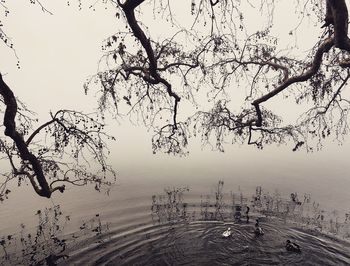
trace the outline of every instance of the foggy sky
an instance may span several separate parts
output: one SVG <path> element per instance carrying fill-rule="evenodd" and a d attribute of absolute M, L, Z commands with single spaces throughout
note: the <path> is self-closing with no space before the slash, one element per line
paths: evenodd
<path fill-rule="evenodd" d="M 16 64 L 17 60 L 11 50 L 0 44 L 1 71 L 5 80 L 19 98 L 26 103 L 29 108 L 38 113 L 39 119 L 49 119 L 48 111 L 66 108 L 86 111 L 90 111 L 97 106 L 93 90 L 86 97 L 82 86 L 87 77 L 96 73 L 98 61 L 102 55 L 101 46 L 103 40 L 118 31 L 121 22 L 115 19 L 115 10 L 101 7 L 94 12 L 87 9 L 79 11 L 75 4 L 68 8 L 65 0 L 47 6 L 55 15 L 44 14 L 38 6 L 33 6 L 22 1 L 14 1 L 8 5 L 12 7 L 10 16 L 4 20 L 5 29 L 12 38 L 20 61 L 21 69 L 17 69 Z M 350 153 L 350 144 L 348 139 L 342 147 L 337 142 L 329 141 L 321 152 L 309 153 L 304 151 L 292 152 L 293 145 L 265 147 L 262 151 L 246 145 L 228 144 L 224 153 L 212 152 L 210 147 L 202 148 L 198 140 L 190 139 L 190 156 L 182 158 L 162 154 L 152 155 L 150 133 L 143 127 L 130 126 L 127 118 L 119 123 L 110 120 L 108 128 L 118 141 L 110 144 L 111 152 L 110 160 L 118 172 L 120 183 L 127 177 L 138 176 L 153 176 L 183 180 L 197 176 L 215 179 L 236 179 L 240 182 L 268 184 L 273 187 L 294 186 L 329 198 L 337 192 L 350 200 L 350 193 L 346 188 L 350 187 L 349 173 L 350 167 L 348 160 Z M 309 30 L 312 37 L 315 30 L 311 24 Z M 302 42 L 313 43 L 311 39 L 306 39 Z"/>

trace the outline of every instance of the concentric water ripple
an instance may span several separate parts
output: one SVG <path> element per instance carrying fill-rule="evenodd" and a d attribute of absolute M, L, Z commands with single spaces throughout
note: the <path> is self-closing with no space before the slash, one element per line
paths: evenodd
<path fill-rule="evenodd" d="M 162 193 L 151 196 L 146 193 L 134 194 L 116 194 L 119 198 L 97 201 L 90 199 L 94 204 L 94 208 L 89 209 L 88 205 L 84 205 L 84 211 L 78 212 L 67 220 L 59 205 L 36 213 L 39 223 L 34 231 L 23 226 L 19 233 L 0 238 L 3 254 L 0 253 L 0 265 L 177 265 L 350 265 L 350 245 L 348 241 L 350 234 L 350 216 L 345 213 L 345 217 L 321 209 L 319 205 L 306 196 L 300 201 L 295 192 L 284 198 L 276 192 L 273 196 L 263 192 L 259 186 L 252 197 L 246 197 L 241 193 L 224 193 L 222 180 L 210 194 L 195 194 L 187 188 L 165 189 Z M 300 245 L 302 253 L 289 252 L 284 248 L 287 238 Z M 265 233 L 263 236 L 255 236 L 254 231 L 257 218 Z M 230 227 L 233 234 L 227 238 L 222 237 L 222 233 Z"/>
<path fill-rule="evenodd" d="M 278 215 L 266 215 L 266 210 L 259 212 L 258 208 L 252 209 L 249 223 L 247 223 L 244 215 L 247 204 L 241 197 L 241 202 L 228 204 L 220 194 L 216 193 L 213 198 L 189 195 L 190 203 L 182 190 L 173 190 L 157 197 L 148 198 L 148 202 L 144 198 L 140 198 L 136 206 L 105 209 L 105 219 L 112 221 L 109 225 L 109 229 L 101 235 L 89 238 L 75 246 L 71 251 L 67 260 L 61 261 L 61 264 L 74 265 L 350 265 L 350 246 L 348 242 L 336 239 L 298 223 L 287 222 L 286 217 L 282 218 Z M 301 246 L 302 252 L 298 253 L 289 252 L 285 248 L 285 243 L 288 238 Z M 254 233 L 254 223 L 257 216 L 266 234 L 257 237 Z M 232 230 L 232 235 L 226 239 L 221 235 L 229 226 Z M 238 209 L 242 214 L 242 219 L 238 220 L 234 218 Z M 299 214 L 300 221 L 306 220 Z M 287 207 L 289 215 L 291 207 Z"/>
<path fill-rule="evenodd" d="M 277 221 L 270 221 L 262 224 L 265 231 L 265 236 L 255 237 L 253 224 L 238 224 L 218 222 L 194 222 L 178 224 L 140 226 L 139 230 L 113 234 L 101 244 L 89 248 L 73 255 L 64 263 L 68 264 L 93 265 L 350 265 L 350 246 L 344 242 L 329 239 L 325 237 L 312 235 L 307 232 L 288 227 Z M 297 242 L 302 248 L 302 253 L 292 253 L 285 250 L 285 239 L 290 239 Z M 234 233 L 228 238 L 222 238 L 222 232 L 230 226 Z"/>

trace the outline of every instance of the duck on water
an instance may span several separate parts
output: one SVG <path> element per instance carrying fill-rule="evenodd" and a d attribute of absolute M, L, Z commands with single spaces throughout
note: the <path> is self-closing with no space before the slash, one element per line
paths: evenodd
<path fill-rule="evenodd" d="M 285 247 L 287 251 L 295 252 L 300 253 L 301 251 L 300 246 L 297 244 L 292 242 L 288 239 L 286 242 L 286 243 Z"/>
<path fill-rule="evenodd" d="M 254 232 L 256 236 L 264 235 L 264 232 L 261 226 L 260 225 L 259 219 L 256 219 L 255 228 Z"/>
<path fill-rule="evenodd" d="M 227 230 L 222 233 L 223 238 L 224 237 L 228 237 L 232 235 L 232 232 L 230 226 Z"/>

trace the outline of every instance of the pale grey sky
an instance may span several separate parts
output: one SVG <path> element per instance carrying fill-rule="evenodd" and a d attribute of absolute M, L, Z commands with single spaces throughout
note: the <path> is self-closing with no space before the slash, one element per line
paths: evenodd
<path fill-rule="evenodd" d="M 21 70 L 16 68 L 16 59 L 13 53 L 1 43 L 0 48 L 1 63 L 0 69 L 6 81 L 18 97 L 27 104 L 29 108 L 38 113 L 40 119 L 48 118 L 48 111 L 66 108 L 90 111 L 97 106 L 93 91 L 88 96 L 84 96 L 83 85 L 86 78 L 97 72 L 97 64 L 102 54 L 101 45 L 105 38 L 118 31 L 118 27 L 125 27 L 115 17 L 115 11 L 111 8 L 106 10 L 101 7 L 94 12 L 85 8 L 80 12 L 75 4 L 67 8 L 66 1 L 55 1 L 46 6 L 55 14 L 53 15 L 41 12 L 40 8 L 23 1 L 8 1 L 11 13 L 5 21 L 7 31 L 15 44 L 16 51 L 21 63 Z M 302 188 L 306 191 L 315 191 L 318 196 L 340 193 L 350 200 L 350 193 L 347 189 L 350 185 L 349 177 L 350 167 L 348 159 L 350 152 L 350 143 L 348 139 L 342 147 L 336 142 L 328 142 L 323 151 L 307 154 L 303 151 L 292 153 L 292 145 L 279 147 L 274 146 L 268 147 L 261 151 L 245 145 L 227 145 L 225 153 L 212 152 L 209 147 L 200 148 L 199 140 L 192 140 L 189 157 L 183 158 L 174 157 L 162 154 L 152 155 L 150 135 L 144 128 L 131 126 L 126 122 L 119 124 L 112 120 L 108 122 L 112 133 L 118 140 L 110 145 L 111 153 L 110 160 L 118 171 L 120 183 L 128 177 L 140 175 L 172 178 L 180 180 L 198 176 L 215 180 L 222 178 L 228 180 L 232 178 L 248 183 L 266 184 L 287 189 L 294 186 L 296 190 Z M 309 22 L 310 27 L 305 29 L 309 36 L 313 37 L 318 30 Z M 287 12 L 279 20 L 290 23 Z M 310 37 L 304 44 L 313 44 Z M 278 107 L 283 104 L 277 99 L 275 103 Z M 334 186 L 333 181 L 339 183 Z M 288 37 L 287 31 L 284 36 Z"/>

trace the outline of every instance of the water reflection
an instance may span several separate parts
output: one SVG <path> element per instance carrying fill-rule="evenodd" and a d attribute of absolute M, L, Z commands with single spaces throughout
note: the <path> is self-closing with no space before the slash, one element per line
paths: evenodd
<path fill-rule="evenodd" d="M 20 233 L 17 235 L 9 235 L 1 238 L 1 245 L 3 249 L 3 253 L 1 257 L 3 261 L 15 263 L 15 262 L 20 263 L 25 265 L 44 264 L 44 261 L 48 263 L 54 260 L 55 254 L 57 254 L 65 251 L 66 247 L 66 240 L 59 238 L 63 231 L 65 225 L 69 218 L 68 216 L 64 218 L 62 217 L 62 213 L 59 206 L 55 206 L 44 210 L 38 210 L 36 214 L 38 220 L 38 224 L 35 230 L 27 230 L 26 225 L 21 224 L 20 229 Z M 62 257 L 66 257 L 63 254 Z M 58 260 L 60 258 L 56 256 Z"/>
<path fill-rule="evenodd" d="M 86 238 L 92 239 L 93 236 L 99 236 L 108 231 L 108 225 L 102 224 L 98 214 L 87 221 L 82 221 L 79 230 L 72 234 L 68 235 L 64 234 L 66 225 L 70 222 L 70 216 L 63 214 L 59 205 L 52 206 L 54 207 L 38 210 L 35 215 L 37 216 L 38 223 L 35 228 L 27 228 L 26 224 L 21 224 L 19 233 L 0 237 L 0 244 L 2 248 L 2 252 L 0 252 L 0 259 L 1 265 L 56 265 L 69 257 L 68 253 L 72 252 L 77 247 L 81 247 L 81 242 L 86 240 Z"/>
<path fill-rule="evenodd" d="M 344 241 L 350 239 L 350 214 L 341 214 L 336 211 L 325 211 L 308 194 L 300 196 L 296 191 L 285 196 L 277 191 L 271 193 L 258 186 L 252 195 L 227 190 L 223 181 L 219 181 L 211 193 L 195 194 L 189 187 L 167 188 L 162 192 L 148 197 L 148 201 L 142 198 L 134 202 L 132 206 L 119 204 L 112 207 L 116 210 L 109 215 L 105 215 L 102 210 L 93 217 L 80 222 L 78 228 L 69 233 L 65 230 L 72 217 L 65 215 L 58 206 L 36 212 L 38 224 L 34 231 L 22 224 L 19 234 L 0 237 L 0 258 L 4 265 L 54 265 L 59 264 L 68 265 L 233 265 L 296 264 L 329 265 L 350 265 L 350 245 Z M 301 254 L 289 253 L 285 245 L 287 238 L 301 246 Z M 255 234 L 256 223 L 264 232 L 263 236 Z M 230 236 L 224 238 L 221 234 L 230 227 Z"/>
<path fill-rule="evenodd" d="M 243 221 L 249 223 L 250 217 L 257 217 L 275 219 L 283 221 L 283 223 L 297 225 L 302 228 L 306 228 L 344 238 L 350 238 L 350 216 L 348 212 L 342 215 L 335 210 L 328 212 L 322 209 L 319 204 L 311 199 L 311 195 L 307 194 L 303 195 L 301 200 L 296 192 L 291 193 L 288 197 L 283 197 L 277 190 L 272 194 L 263 190 L 261 186 L 257 186 L 255 193 L 250 197 L 245 197 L 242 192 L 236 193 L 230 192 L 224 194 L 224 181 L 219 181 L 214 192 L 210 194 L 201 195 L 199 204 L 188 202 L 185 199 L 185 194 L 190 191 L 189 188 L 181 188 L 165 189 L 164 194 L 152 195 L 152 221 L 160 223 L 174 223 L 196 221 L 211 221 L 234 222 L 239 223 Z"/>

